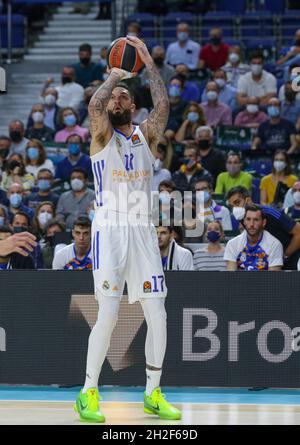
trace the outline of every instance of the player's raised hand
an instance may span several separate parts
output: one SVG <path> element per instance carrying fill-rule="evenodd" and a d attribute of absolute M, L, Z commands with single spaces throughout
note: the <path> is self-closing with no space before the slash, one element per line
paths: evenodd
<path fill-rule="evenodd" d="M 135 47 L 142 61 L 146 67 L 150 64 L 154 63 L 152 58 L 148 50 L 146 45 L 143 41 L 138 38 L 134 36 L 126 36 L 127 43 Z"/>
<path fill-rule="evenodd" d="M 111 68 L 107 68 L 107 72 L 108 74 L 115 73 L 119 75 L 120 79 L 121 80 L 122 80 L 136 76 L 136 73 L 132 73 L 125 70 L 118 68 L 115 67 Z"/>

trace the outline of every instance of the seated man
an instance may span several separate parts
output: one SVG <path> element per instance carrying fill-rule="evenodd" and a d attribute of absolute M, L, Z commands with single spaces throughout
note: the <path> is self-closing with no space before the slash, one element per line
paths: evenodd
<path fill-rule="evenodd" d="M 218 84 L 214 81 L 212 82 L 208 82 L 206 86 L 206 93 L 207 101 L 201 103 L 200 105 L 203 110 L 205 117 L 207 125 L 214 127 L 221 125 L 232 125 L 232 112 L 229 106 L 223 103 L 219 100 L 220 88 Z"/>
<path fill-rule="evenodd" d="M 245 230 L 239 235 L 228 242 L 225 249 L 224 258 L 227 262 L 227 271 L 234 271 L 239 270 L 248 271 L 259 271 L 263 270 L 278 271 L 282 269 L 283 263 L 283 248 L 281 243 L 265 229 L 267 222 L 266 217 L 261 207 L 252 204 L 245 207 L 245 215 L 243 219 L 242 224 Z"/>
<path fill-rule="evenodd" d="M 72 235 L 75 242 L 55 252 L 52 269 L 76 270 L 92 270 L 91 237 L 91 222 L 87 216 L 80 216 L 75 221 L 73 226 Z"/>
<path fill-rule="evenodd" d="M 232 188 L 238 186 L 243 186 L 247 189 L 251 191 L 252 185 L 252 176 L 250 173 L 242 171 L 242 160 L 239 154 L 234 152 L 228 152 L 226 166 L 227 171 L 219 174 L 217 178 L 215 193 L 219 194 L 223 194 L 228 192 Z"/>
<path fill-rule="evenodd" d="M 246 109 L 238 113 L 235 119 L 234 126 L 246 127 L 256 129 L 265 121 L 269 120 L 268 115 L 259 109 L 259 98 L 252 96 L 254 97 L 248 97 L 246 107 Z"/>
<path fill-rule="evenodd" d="M 38 191 L 32 193 L 24 198 L 23 201 L 27 207 L 35 209 L 39 203 L 46 201 L 52 201 L 56 208 L 59 196 L 51 191 L 51 187 L 53 186 L 53 175 L 51 171 L 47 169 L 42 169 L 38 171 L 37 179 L 37 183 Z"/>
<path fill-rule="evenodd" d="M 237 107 L 236 101 L 236 96 L 237 92 L 236 88 L 227 83 L 227 75 L 225 71 L 221 69 L 217 69 L 213 74 L 213 79 L 219 87 L 219 96 L 218 98 L 220 102 L 225 104 L 229 106 L 233 110 Z M 205 90 L 202 95 L 201 100 L 203 102 L 207 101 L 207 95 Z"/>
<path fill-rule="evenodd" d="M 288 207 L 284 210 L 287 215 L 292 219 L 300 221 L 300 181 L 296 181 L 293 185 L 291 189 L 292 189 L 292 198 L 294 203 L 292 206 Z"/>
<path fill-rule="evenodd" d="M 35 269 L 32 257 L 30 255 L 26 256 L 16 252 L 5 256 L 0 256 L 0 270 L 15 269 Z M 0 225 L 0 241 L 6 240 L 13 235 L 13 231 L 7 226 Z"/>
<path fill-rule="evenodd" d="M 186 23 L 179 23 L 176 28 L 177 36 L 177 41 L 169 45 L 167 49 L 166 56 L 166 63 L 175 66 L 181 63 L 187 65 L 190 70 L 197 70 L 199 53 L 201 48 L 199 44 L 189 38 L 190 32 L 189 25 Z"/>
<path fill-rule="evenodd" d="M 189 250 L 179 246 L 173 238 L 172 229 L 171 227 L 157 226 L 158 243 L 161 255 L 163 268 L 165 270 L 194 270 L 193 259 L 193 255 Z"/>

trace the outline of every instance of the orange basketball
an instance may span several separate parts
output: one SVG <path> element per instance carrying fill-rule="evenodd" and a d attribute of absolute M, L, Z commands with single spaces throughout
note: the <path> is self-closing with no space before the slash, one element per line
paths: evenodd
<path fill-rule="evenodd" d="M 112 42 L 108 49 L 107 58 L 108 67 L 111 68 L 115 67 L 134 73 L 139 71 L 144 65 L 136 49 L 132 45 L 128 44 L 125 37 L 116 39 Z"/>

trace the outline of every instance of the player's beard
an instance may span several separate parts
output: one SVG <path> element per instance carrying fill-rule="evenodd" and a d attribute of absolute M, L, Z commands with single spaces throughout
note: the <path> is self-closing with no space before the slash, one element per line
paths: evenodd
<path fill-rule="evenodd" d="M 110 111 L 108 111 L 108 116 L 111 123 L 113 127 L 116 127 L 128 124 L 130 124 L 132 119 L 131 112 L 128 108 L 127 110 L 124 110 L 121 114 L 120 112 L 114 113 Z"/>

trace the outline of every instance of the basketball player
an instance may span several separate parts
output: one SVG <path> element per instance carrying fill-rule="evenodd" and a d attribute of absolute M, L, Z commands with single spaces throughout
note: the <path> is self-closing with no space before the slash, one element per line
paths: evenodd
<path fill-rule="evenodd" d="M 112 68 L 108 78 L 94 94 L 89 105 L 89 115 L 92 138 L 90 152 L 94 176 L 96 198 L 95 202 L 96 208 L 92 229 L 93 271 L 96 297 L 99 302 L 99 311 L 98 318 L 89 338 L 85 384 L 77 398 L 75 408 L 82 420 L 104 422 L 105 418 L 99 407 L 98 379 L 110 342 L 110 338 L 117 321 L 119 307 L 125 281 L 127 282 L 129 302 L 141 301 L 147 325 L 147 332 L 145 348 L 147 384 L 144 396 L 144 411 L 149 414 L 155 414 L 163 419 L 178 420 L 182 417 L 180 411 L 167 402 L 160 390 L 160 381 L 166 346 L 166 316 L 165 305 L 166 289 L 155 227 L 151 222 L 151 186 L 155 151 L 159 140 L 163 134 L 168 120 L 169 106 L 166 89 L 145 44 L 136 37 L 127 36 L 128 43 L 136 48 L 147 70 L 154 107 L 147 120 L 141 123 L 140 127 L 132 125 L 132 115 L 135 110 L 133 99 L 128 89 L 118 85 L 121 81 L 132 74 L 118 68 Z M 139 213 L 140 219 L 131 224 L 128 217 L 130 209 L 123 211 L 113 207 L 114 199 L 105 199 L 106 191 L 113 192 L 117 203 L 129 205 L 133 194 L 138 191 L 144 194 L 147 199 L 142 202 Z"/>

